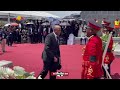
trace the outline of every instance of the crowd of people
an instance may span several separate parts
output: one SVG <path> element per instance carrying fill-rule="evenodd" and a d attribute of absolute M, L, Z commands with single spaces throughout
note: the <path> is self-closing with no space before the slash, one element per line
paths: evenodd
<path fill-rule="evenodd" d="M 44 43 L 45 41 L 45 39 L 48 34 L 53 32 L 53 27 L 52 22 L 51 22 L 47 20 L 46 21 L 40 20 L 41 21 L 35 20 L 37 21 L 32 21 L 28 23 L 19 23 L 21 24 L 21 28 L 19 25 L 14 26 L 12 25 L 4 26 L 0 28 L 0 36 L 2 48 L 2 52 L 5 52 L 5 45 L 7 44 L 8 46 L 12 46 L 14 42 L 15 43 L 20 43 L 18 44 L 25 43 L 29 43 L 33 44 L 38 43 Z M 60 44 L 67 44 L 67 42 L 68 38 L 71 33 L 75 36 L 77 37 L 78 35 L 79 28 L 80 24 L 81 23 L 74 20 L 75 21 L 67 21 L 61 20 L 63 21 L 58 21 L 60 22 L 56 24 L 59 24 L 61 27 L 62 31 L 60 37 Z"/>
<path fill-rule="evenodd" d="M 44 21 L 40 20 L 42 21 L 36 21 L 24 24 L 22 22 L 21 27 L 17 26 L 10 26 L 12 25 L 2 27 L 1 29 L 0 27 L 1 39 L 3 36 L 5 40 L 6 38 L 6 41 L 5 41 L 8 46 L 12 46 L 13 43 L 32 43 L 30 44 L 39 43 L 43 43 L 45 42 L 45 38 L 49 33 L 53 32 L 53 24 L 52 26 L 51 22 L 47 21 L 48 20 Z M 76 37 L 78 37 L 78 32 L 80 27 L 80 23 L 79 23 L 76 21 L 63 21 L 65 20 L 61 21 L 58 23 L 61 27 L 62 31 L 60 37 L 60 44 L 67 44 L 67 42 L 68 38 L 71 33 Z"/>

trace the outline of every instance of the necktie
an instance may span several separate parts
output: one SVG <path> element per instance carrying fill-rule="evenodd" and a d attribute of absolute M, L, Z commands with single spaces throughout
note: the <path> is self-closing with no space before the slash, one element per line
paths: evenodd
<path fill-rule="evenodd" d="M 59 37 L 57 35 L 56 39 L 57 37 L 57 41 L 59 45 Z"/>

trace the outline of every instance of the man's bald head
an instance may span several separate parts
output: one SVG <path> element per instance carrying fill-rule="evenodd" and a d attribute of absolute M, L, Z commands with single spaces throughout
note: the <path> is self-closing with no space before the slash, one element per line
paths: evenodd
<path fill-rule="evenodd" d="M 58 25 L 55 25 L 53 29 L 56 30 L 56 29 L 60 29 L 62 28 Z"/>
<path fill-rule="evenodd" d="M 53 29 L 53 30 L 55 33 L 56 34 L 59 36 L 61 32 L 61 27 L 59 25 L 55 25 Z"/>

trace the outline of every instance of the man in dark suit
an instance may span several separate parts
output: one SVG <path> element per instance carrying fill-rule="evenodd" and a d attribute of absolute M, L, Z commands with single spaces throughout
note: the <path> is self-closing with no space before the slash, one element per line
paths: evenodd
<path fill-rule="evenodd" d="M 38 78 L 39 79 L 44 79 L 46 76 L 48 72 L 49 70 L 50 72 L 50 79 L 56 79 L 56 76 L 53 76 L 52 73 L 57 71 L 57 70 L 61 69 L 60 55 L 59 42 L 59 38 L 58 38 L 61 32 L 61 27 L 59 25 L 55 25 L 53 31 L 53 33 L 48 34 L 45 39 L 45 46 L 44 50 L 42 54 L 43 64 L 44 64 L 43 69 L 40 74 Z"/>

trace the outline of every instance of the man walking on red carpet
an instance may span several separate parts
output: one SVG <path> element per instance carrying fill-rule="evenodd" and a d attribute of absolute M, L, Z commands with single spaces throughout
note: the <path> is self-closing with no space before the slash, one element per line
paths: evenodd
<path fill-rule="evenodd" d="M 97 23 L 94 21 L 90 21 L 88 25 L 88 27 L 86 31 L 87 31 L 87 35 L 89 38 L 88 42 L 85 48 L 85 50 L 83 56 L 82 70 L 82 74 L 81 78 L 84 79 L 98 79 L 102 77 L 103 73 L 101 65 L 102 65 L 102 39 L 101 41 L 100 37 L 97 36 L 97 32 L 101 29 L 101 26 Z"/>
<path fill-rule="evenodd" d="M 53 75 L 53 73 L 60 69 L 61 69 L 60 55 L 59 42 L 59 36 L 61 32 L 61 27 L 59 25 L 55 25 L 53 31 L 54 29 L 53 33 L 48 34 L 45 39 L 45 45 L 44 50 L 42 54 L 43 64 L 44 64 L 43 69 L 40 74 L 38 78 L 39 79 L 44 79 L 46 76 L 49 70 L 50 72 L 50 79 L 56 79 L 56 76 Z"/>

